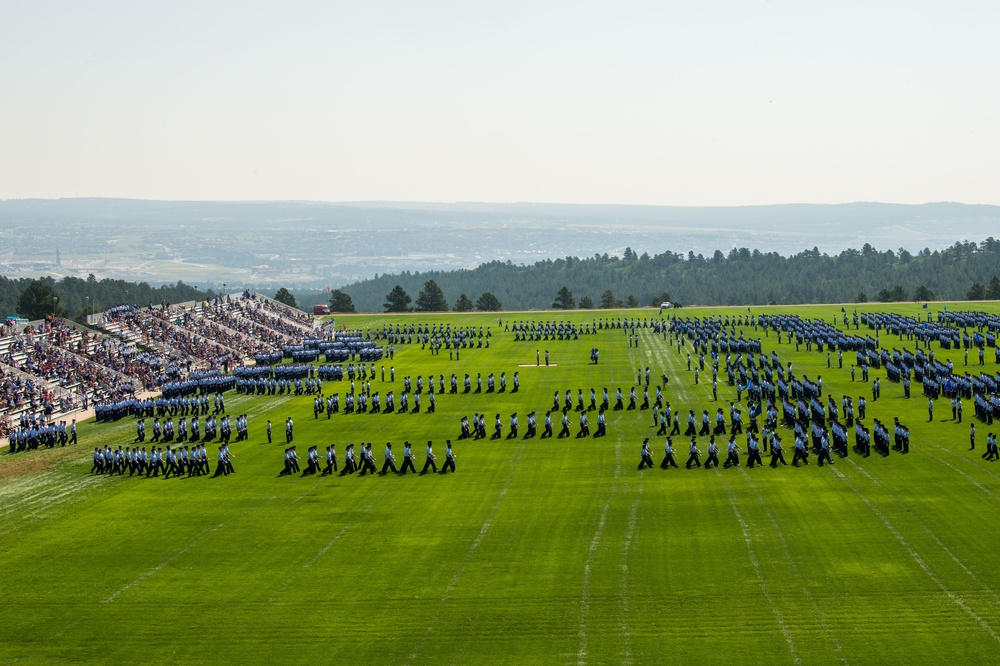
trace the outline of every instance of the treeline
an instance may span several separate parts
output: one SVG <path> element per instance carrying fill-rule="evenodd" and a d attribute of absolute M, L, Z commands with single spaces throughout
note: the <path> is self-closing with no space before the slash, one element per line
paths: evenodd
<path fill-rule="evenodd" d="M 571 292 L 575 306 L 590 304 L 597 308 L 610 303 L 649 305 L 666 295 L 685 305 L 751 305 L 871 301 L 944 300 L 1000 298 L 1000 241 L 991 237 L 980 243 L 958 242 L 945 250 L 923 250 L 913 255 L 905 249 L 880 251 L 868 244 L 830 256 L 815 248 L 787 257 L 775 253 L 736 247 L 727 254 L 717 250 L 712 256 L 667 252 L 651 255 L 626 249 L 623 258 L 602 253 L 583 259 L 573 257 L 541 261 L 525 267 L 495 260 L 470 270 L 418 272 L 384 275 L 343 287 L 340 291 L 350 297 L 357 311 L 377 312 L 385 310 L 387 296 L 397 286 L 414 297 L 432 280 L 452 310 L 463 293 L 474 303 L 482 294 L 491 293 L 506 310 L 551 308 L 562 287 Z M 325 292 L 301 292 L 299 302 L 327 302 L 330 295 Z"/>
<path fill-rule="evenodd" d="M 175 303 L 201 299 L 211 295 L 211 291 L 203 292 L 180 281 L 175 284 L 153 287 L 144 282 L 136 283 L 123 280 L 106 279 L 98 280 L 92 274 L 86 279 L 67 277 L 57 281 L 49 277 L 38 279 L 25 278 L 13 279 L 0 276 L 0 311 L 4 316 L 19 315 L 32 320 L 41 318 L 54 312 L 59 316 L 80 320 L 89 312 L 98 312 L 120 304 L 156 305 L 163 301 Z"/>

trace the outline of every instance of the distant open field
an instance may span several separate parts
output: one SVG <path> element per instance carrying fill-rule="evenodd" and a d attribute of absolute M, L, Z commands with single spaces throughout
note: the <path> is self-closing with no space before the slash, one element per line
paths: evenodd
<path fill-rule="evenodd" d="M 737 396 L 720 369 L 718 403 L 712 401 L 710 372 L 696 386 L 682 354 L 645 328 L 632 348 L 621 330 L 604 330 L 569 341 L 516 342 L 498 320 L 594 322 L 598 317 L 658 317 L 656 310 L 336 317 L 348 329 L 403 323 L 491 327 L 490 348 L 462 349 L 460 359 L 399 343 L 372 391 L 402 393 L 403 376 L 475 375 L 507 372 L 507 394 L 438 394 L 436 414 L 418 414 L 313 416 L 311 396 L 248 397 L 226 394 L 228 413 L 250 415 L 250 440 L 234 445 L 236 475 L 223 478 L 104 478 L 88 474 L 95 445 L 132 445 L 135 420 L 81 425 L 79 446 L 0 456 L 0 663 L 102 662 L 107 663 L 625 663 L 814 664 L 845 663 L 1000 663 L 1000 537 L 994 523 L 1000 504 L 1000 464 L 982 461 L 988 427 L 977 422 L 977 450 L 968 451 L 972 401 L 965 402 L 965 422 L 954 423 L 946 400 L 938 401 L 931 423 L 917 381 L 910 399 L 878 369 L 884 396 L 872 403 L 870 385 L 851 381 L 852 352 L 828 368 L 826 356 L 743 327 L 800 375 L 823 376 L 824 395 L 867 397 L 868 417 L 908 424 L 913 439 L 909 455 L 837 458 L 835 466 L 712 469 L 685 469 L 687 440 L 675 436 L 680 469 L 637 471 L 641 442 L 650 436 L 657 465 L 664 450 L 649 410 L 609 412 L 607 438 L 457 441 L 461 416 L 485 411 L 489 433 L 499 412 L 506 437 L 509 415 L 518 412 L 523 436 L 528 411 L 542 419 L 556 392 L 609 388 L 628 394 L 640 370 L 652 369 L 651 396 L 661 374 L 670 377 L 664 395 L 681 415 L 728 406 Z M 294 418 L 297 450 L 335 443 L 341 462 L 348 443 L 372 442 L 379 466 L 388 440 L 401 463 L 403 440 L 412 441 L 419 470 L 429 439 L 441 464 L 448 437 L 457 451 L 457 474 L 396 477 L 280 477 L 287 416 Z M 841 305 L 753 308 L 752 314 L 794 313 L 806 318 L 841 317 Z M 865 310 L 926 315 L 944 305 L 889 304 Z M 747 308 L 684 309 L 663 316 L 747 315 Z M 933 345 L 934 355 L 964 371 L 962 351 Z M 915 343 L 882 333 L 881 347 L 914 349 Z M 951 304 L 947 308 L 1000 311 L 1000 303 Z M 985 367 L 969 365 L 969 372 L 1000 372 L 989 348 Z M 548 348 L 552 366 L 535 366 L 536 351 Z M 325 384 L 325 392 L 347 393 L 346 382 Z M 510 394 L 513 372 L 520 372 L 521 391 Z M 267 418 L 275 425 L 272 445 L 264 435 Z M 600 349 L 600 364 L 589 363 L 590 348 Z M 792 434 L 782 433 L 790 463 Z"/>

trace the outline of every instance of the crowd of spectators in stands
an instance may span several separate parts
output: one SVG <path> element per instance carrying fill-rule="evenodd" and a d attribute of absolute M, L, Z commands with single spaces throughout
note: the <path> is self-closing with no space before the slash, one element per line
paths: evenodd
<path fill-rule="evenodd" d="M 8 322 L 0 330 L 6 342 L 0 351 L 0 434 L 9 431 L 10 415 L 22 412 L 46 416 L 102 401 L 115 401 L 132 398 L 141 390 L 156 390 L 166 383 L 179 381 L 204 368 L 226 371 L 261 353 L 280 352 L 284 345 L 299 343 L 314 332 L 313 317 L 245 291 L 240 297 L 223 296 L 190 307 L 172 306 L 164 302 L 156 306 L 115 305 L 100 317 L 103 334 L 51 316 L 41 323 L 21 329 Z"/>

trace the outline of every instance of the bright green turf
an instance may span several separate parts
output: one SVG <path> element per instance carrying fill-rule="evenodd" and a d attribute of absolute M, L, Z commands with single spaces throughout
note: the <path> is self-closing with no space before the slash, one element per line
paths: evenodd
<path fill-rule="evenodd" d="M 413 441 L 422 465 L 422 443 L 431 437 L 442 460 L 445 438 L 458 435 L 460 415 L 501 413 L 544 414 L 554 390 L 630 387 L 640 366 L 671 376 L 667 396 L 675 408 L 713 409 L 709 383 L 694 386 L 683 358 L 646 330 L 636 351 L 617 330 L 548 345 L 557 368 L 521 367 L 522 390 L 518 395 L 439 396 L 437 415 L 344 415 L 313 421 L 310 398 L 226 398 L 230 413 L 251 413 L 251 441 L 235 445 L 237 475 L 225 479 L 153 480 L 88 476 L 93 445 L 131 443 L 133 423 L 82 426 L 80 447 L 0 457 L 0 662 L 49 662 L 550 663 L 995 663 L 1000 661 L 1000 562 L 994 516 L 1000 506 L 1000 467 L 979 460 L 987 428 L 978 424 L 979 449 L 968 453 L 968 424 L 952 424 L 946 402 L 940 402 L 930 425 L 918 383 L 909 402 L 899 387 L 883 379 L 883 400 L 871 403 L 869 385 L 851 385 L 848 367 L 826 369 L 826 355 L 764 341 L 800 373 L 823 374 L 825 393 L 868 396 L 869 414 L 890 421 L 895 415 L 912 428 L 912 454 L 838 460 L 835 467 L 686 471 L 681 437 L 680 470 L 636 472 L 641 439 L 654 434 L 650 411 L 610 413 L 608 439 L 457 443 L 457 475 L 397 478 L 280 478 L 284 417 L 294 416 L 300 454 L 312 443 L 320 445 L 372 441 L 380 461 L 385 441 Z M 497 328 L 497 315 L 338 317 L 338 323 L 441 322 L 493 325 L 491 349 L 464 350 L 458 363 L 413 347 L 396 346 L 397 396 L 405 374 L 498 373 L 534 363 L 535 343 L 518 343 Z M 504 319 L 592 320 L 595 313 L 504 313 Z M 840 306 L 753 309 L 830 318 Z M 677 311 L 679 317 L 746 313 L 745 308 Z M 267 446 L 263 430 L 267 416 L 275 423 L 275 443 Z M 962 371 L 961 351 L 934 349 L 938 358 L 952 357 Z M 589 348 L 600 347 L 600 366 L 588 364 Z M 913 345 L 882 335 L 883 347 Z M 924 313 L 918 306 L 895 305 L 896 312 Z M 736 396 L 720 381 L 720 402 Z M 656 463 L 662 455 L 662 438 L 653 437 Z M 990 349 L 986 370 L 997 372 Z"/>

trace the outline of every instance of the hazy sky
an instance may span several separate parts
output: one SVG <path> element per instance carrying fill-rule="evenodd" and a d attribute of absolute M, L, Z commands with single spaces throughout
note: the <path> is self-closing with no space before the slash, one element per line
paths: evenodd
<path fill-rule="evenodd" d="M 176 199 L 274 199 L 620 203 L 702 205 L 867 201 L 1000 203 L 1000 2 L 922 1 L 536 2 L 342 2 L 78 1 L 6 0 L 0 4 L 0 198 L 93 196 Z"/>

